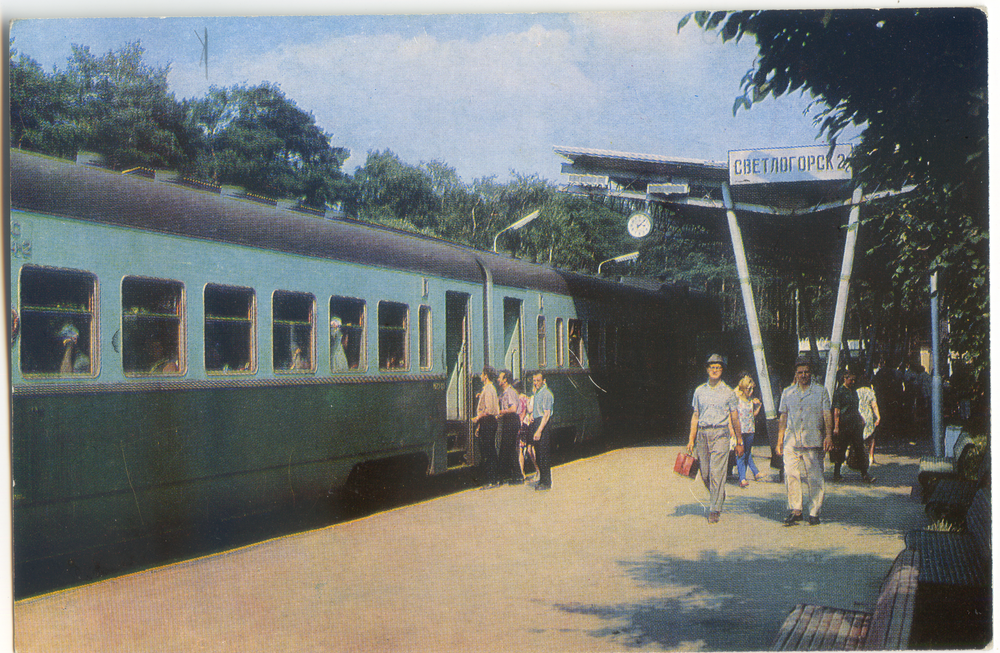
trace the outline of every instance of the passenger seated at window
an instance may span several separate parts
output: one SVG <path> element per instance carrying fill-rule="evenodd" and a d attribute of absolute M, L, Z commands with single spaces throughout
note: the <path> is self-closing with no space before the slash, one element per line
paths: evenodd
<path fill-rule="evenodd" d="M 333 316 L 330 322 L 332 367 L 334 372 L 346 371 L 352 368 L 357 368 L 357 364 L 349 365 L 345 351 L 347 346 L 347 334 L 342 332 L 342 328 L 343 324 L 341 318 L 337 316 Z"/>
<path fill-rule="evenodd" d="M 296 347 L 292 357 L 289 369 L 292 370 L 309 370 L 309 362 L 307 356 L 304 355 L 300 347 Z"/>
<path fill-rule="evenodd" d="M 577 320 L 569 320 L 569 344 L 570 366 L 575 367 L 582 367 L 582 331 L 580 322 Z"/>
<path fill-rule="evenodd" d="M 347 364 L 349 369 L 356 370 L 360 368 L 360 344 L 356 344 L 352 345 L 350 334 L 344 332 L 341 342 L 341 348 L 347 358 Z"/>
<path fill-rule="evenodd" d="M 150 374 L 174 374 L 179 373 L 180 369 L 176 355 L 168 355 L 165 346 L 158 340 L 154 340 L 151 346 L 152 358 L 154 362 L 150 368 Z"/>
<path fill-rule="evenodd" d="M 63 353 L 59 371 L 63 373 L 90 373 L 90 360 L 88 355 L 78 347 L 79 339 L 79 331 L 72 323 L 66 322 L 57 334 L 63 349 Z"/>
<path fill-rule="evenodd" d="M 221 331 L 216 334 L 211 346 L 207 345 L 206 354 L 206 370 L 217 372 L 243 372 L 252 370 L 252 361 L 249 357 L 249 335 L 246 329 L 241 330 L 233 329 L 228 331 Z"/>

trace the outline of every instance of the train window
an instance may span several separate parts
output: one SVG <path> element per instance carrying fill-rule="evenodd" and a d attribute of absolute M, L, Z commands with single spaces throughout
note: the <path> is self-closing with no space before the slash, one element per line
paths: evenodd
<path fill-rule="evenodd" d="M 569 367 L 583 367 L 583 350 L 582 321 L 578 319 L 568 319 Z"/>
<path fill-rule="evenodd" d="M 586 340 L 586 344 L 588 365 L 593 369 L 599 366 L 600 362 L 600 348 L 601 332 L 600 323 L 595 320 L 589 320 L 587 325 Z"/>
<path fill-rule="evenodd" d="M 432 333 L 431 306 L 421 305 L 419 308 L 419 362 L 421 370 L 428 370 L 432 368 Z"/>
<path fill-rule="evenodd" d="M 274 291 L 272 302 L 272 331 L 273 369 L 277 372 L 311 372 L 315 370 L 314 342 L 315 298 L 313 294 L 284 291 Z"/>
<path fill-rule="evenodd" d="M 537 321 L 537 355 L 538 367 L 545 367 L 547 364 L 547 353 L 546 330 L 546 325 L 545 316 L 538 316 Z"/>
<path fill-rule="evenodd" d="M 22 372 L 28 374 L 90 375 L 97 369 L 95 360 L 97 288 L 96 276 L 87 272 L 26 266 L 22 268 L 20 287 L 21 317 L 21 340 L 20 351 Z"/>
<path fill-rule="evenodd" d="M 555 331 L 556 343 L 556 365 L 560 367 L 565 366 L 565 354 L 563 318 L 557 318 L 556 321 Z"/>
<path fill-rule="evenodd" d="M 183 343 L 184 307 L 184 287 L 181 282 L 137 277 L 125 277 L 122 282 L 122 357 L 124 373 L 128 376 L 175 375 L 182 374 L 186 366 Z"/>
<path fill-rule="evenodd" d="M 379 369 L 397 370 L 408 368 L 408 305 L 381 300 L 378 305 L 379 353 Z"/>
<path fill-rule="evenodd" d="M 364 300 L 354 298 L 333 296 L 330 302 L 330 328 L 331 366 L 332 372 L 358 372 L 366 369 L 365 323 L 366 317 L 366 304 Z"/>
<path fill-rule="evenodd" d="M 204 292 L 205 314 L 205 367 L 208 372 L 230 372 L 251 373 L 255 371 L 255 326 L 256 315 L 255 296 L 254 289 L 207 284 Z"/>

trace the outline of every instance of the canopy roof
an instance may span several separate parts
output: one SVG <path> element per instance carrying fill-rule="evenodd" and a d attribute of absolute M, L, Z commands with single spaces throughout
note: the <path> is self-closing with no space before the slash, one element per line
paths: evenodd
<path fill-rule="evenodd" d="M 722 188 L 729 180 L 728 162 L 703 160 L 573 147 L 555 146 L 555 152 L 568 160 L 561 168 L 567 178 L 566 192 L 586 195 L 624 212 L 647 209 L 663 232 L 688 238 L 724 242 L 729 242 Z M 816 180 L 773 184 L 739 184 L 729 187 L 748 255 L 757 262 L 780 262 L 834 271 L 843 253 L 844 231 L 849 214 L 854 183 L 849 180 Z M 878 193 L 864 197 L 864 201 L 884 197 L 892 193 Z"/>

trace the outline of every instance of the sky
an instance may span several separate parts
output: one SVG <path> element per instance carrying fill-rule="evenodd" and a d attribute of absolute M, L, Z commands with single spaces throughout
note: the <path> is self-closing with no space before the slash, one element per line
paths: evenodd
<path fill-rule="evenodd" d="M 18 12 L 9 30 L 16 50 L 37 60 L 46 69 L 65 68 L 71 44 L 88 45 L 97 56 L 136 39 L 145 47 L 147 64 L 170 67 L 169 84 L 178 99 L 202 97 L 211 85 L 275 83 L 331 137 L 331 143 L 353 153 L 343 168 L 350 173 L 365 162 L 368 152 L 390 150 L 409 164 L 438 160 L 455 168 L 464 181 L 493 176 L 504 182 L 514 173 L 559 181 L 563 159 L 552 151 L 554 146 L 582 147 L 720 161 L 732 150 L 814 144 L 818 130 L 805 112 L 812 99 L 803 93 L 768 101 L 732 115 L 742 78 L 751 67 L 757 50 L 752 39 L 726 43 L 691 24 L 678 33 L 677 24 L 685 12 L 636 11 L 626 12 L 574 11 L 554 6 L 561 11 L 526 13 L 391 15 L 311 15 L 262 17 L 216 16 L 141 18 L 88 17 L 68 19 L 55 12 Z M 208 30 L 208 75 L 201 61 L 203 35 Z"/>

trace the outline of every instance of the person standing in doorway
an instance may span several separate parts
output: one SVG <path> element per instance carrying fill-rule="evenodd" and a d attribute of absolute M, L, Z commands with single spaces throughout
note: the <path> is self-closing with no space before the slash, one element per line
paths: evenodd
<path fill-rule="evenodd" d="M 708 523 L 715 523 L 719 521 L 722 507 L 725 499 L 725 485 L 728 468 L 731 434 L 736 436 L 735 452 L 738 459 L 743 453 L 743 443 L 738 414 L 738 401 L 735 393 L 722 380 L 724 361 L 720 355 L 714 354 L 707 359 L 707 382 L 697 387 L 693 395 L 689 439 L 687 450 L 698 458 L 701 477 L 709 493 L 709 508 Z"/>
<path fill-rule="evenodd" d="M 551 443 L 551 430 L 547 428 L 554 408 L 554 396 L 548 388 L 542 372 L 536 372 L 533 376 L 533 385 L 534 389 L 532 414 L 533 420 L 530 428 L 531 439 L 528 443 L 534 445 L 539 478 L 535 486 L 535 490 L 547 490 L 552 487 L 550 451 Z"/>
<path fill-rule="evenodd" d="M 518 461 L 518 435 L 520 428 L 520 419 L 517 412 L 519 403 L 518 395 L 513 386 L 512 372 L 505 369 L 498 372 L 498 385 L 500 390 L 499 403 L 499 434 L 500 440 L 499 453 L 500 483 L 523 484 L 523 476 Z"/>
<path fill-rule="evenodd" d="M 782 392 L 779 408 L 779 427 L 776 452 L 783 457 L 787 498 L 790 512 L 784 521 L 784 526 L 791 526 L 803 520 L 803 483 L 808 488 L 809 506 L 808 524 L 815 525 L 820 523 L 820 515 L 825 491 L 823 468 L 825 452 L 833 449 L 831 406 L 829 395 L 823 386 L 812 383 L 811 363 L 805 358 L 799 358 L 795 365 L 795 382 Z"/>
<path fill-rule="evenodd" d="M 483 490 L 499 486 L 499 474 L 496 435 L 497 437 L 499 408 L 498 397 L 494 383 L 496 376 L 495 370 L 489 366 L 484 366 L 481 376 L 483 387 L 477 404 L 476 431 L 479 441 L 480 452 L 483 468 L 484 478 Z"/>

